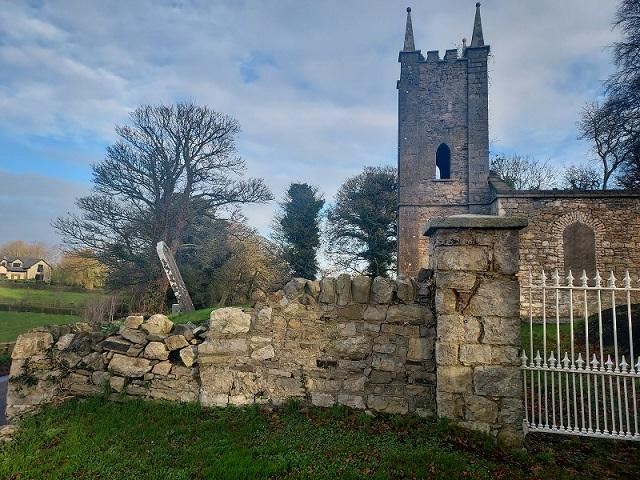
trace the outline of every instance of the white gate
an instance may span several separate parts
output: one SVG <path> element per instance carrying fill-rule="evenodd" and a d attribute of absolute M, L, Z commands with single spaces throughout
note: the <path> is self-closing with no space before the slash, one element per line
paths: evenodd
<path fill-rule="evenodd" d="M 584 271 L 577 286 L 570 271 L 563 285 L 556 270 L 549 282 L 544 270 L 535 279 L 531 273 L 522 293 L 529 303 L 528 342 L 523 351 L 522 358 L 525 410 L 525 430 L 584 436 L 639 440 L 637 389 L 640 385 L 640 359 L 634 356 L 633 316 L 640 314 L 631 300 L 639 296 L 640 288 L 634 288 L 628 271 L 624 276 L 623 286 L 618 287 L 612 271 L 604 286 L 599 271 L 591 281 Z"/>

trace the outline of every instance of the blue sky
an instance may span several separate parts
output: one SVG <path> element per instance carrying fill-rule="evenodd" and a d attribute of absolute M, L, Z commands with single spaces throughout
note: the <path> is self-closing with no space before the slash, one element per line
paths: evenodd
<path fill-rule="evenodd" d="M 329 201 L 345 178 L 360 171 L 364 165 L 396 164 L 398 51 L 403 41 L 406 2 L 329 0 L 137 1 L 3 1 L 0 13 L 0 211 L 3 218 L 0 242 L 16 238 L 54 244 L 60 241 L 50 226 L 51 219 L 73 209 L 73 199 L 90 189 L 90 165 L 100 160 L 107 145 L 114 140 L 114 125 L 125 123 L 129 112 L 140 104 L 191 100 L 235 116 L 243 127 L 237 142 L 250 176 L 262 176 L 278 198 L 290 182 L 299 180 L 318 185 Z M 493 48 L 490 63 L 490 133 L 492 152 L 525 153 L 560 165 L 586 161 L 589 146 L 576 138 L 576 123 L 582 104 L 595 98 L 612 67 L 607 46 L 617 38 L 610 24 L 617 3 L 612 0 L 485 0 L 482 9 L 485 41 Z M 475 1 L 411 1 L 416 47 L 426 50 L 454 48 L 471 35 Z M 245 208 L 250 223 L 267 234 L 275 203 Z"/>

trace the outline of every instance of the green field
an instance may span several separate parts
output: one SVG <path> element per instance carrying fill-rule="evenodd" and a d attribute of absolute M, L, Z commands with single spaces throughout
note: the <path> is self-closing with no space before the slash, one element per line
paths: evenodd
<path fill-rule="evenodd" d="M 562 353 L 570 351 L 571 347 L 570 325 L 568 323 L 560 324 L 560 347 Z M 547 323 L 547 338 L 547 352 L 553 352 L 556 356 L 557 346 L 557 329 L 555 323 Z M 533 344 L 534 352 L 538 350 L 543 351 L 544 327 L 542 324 L 533 324 Z M 522 345 L 525 350 L 527 356 L 530 356 L 530 343 L 531 333 L 528 321 L 521 324 L 521 333 Z M 584 320 L 574 321 L 574 339 L 584 338 Z"/>
<path fill-rule="evenodd" d="M 2 286 L 0 286 L 0 303 L 21 303 L 29 305 L 38 306 L 69 308 L 78 308 L 90 301 L 98 298 L 103 295 L 100 291 L 76 292 L 78 291 L 67 291 L 53 288 L 48 289 Z"/>
<path fill-rule="evenodd" d="M 58 406 L 47 406 L 37 415 L 26 419 L 13 441 L 0 447 L 0 478 L 61 480 L 73 478 L 113 480 L 311 478 L 324 479 L 389 478 L 488 479 L 563 478 L 640 478 L 639 446 L 634 442 L 595 441 L 588 439 L 528 437 L 527 451 L 504 451 L 496 448 L 492 440 L 482 434 L 448 426 L 445 422 L 411 416 L 372 416 L 344 408 L 303 408 L 291 401 L 281 410 L 272 411 L 258 407 L 210 409 L 196 405 L 146 401 L 108 402 L 93 398 L 88 400 L 73 400 Z"/>
<path fill-rule="evenodd" d="M 204 324 L 208 322 L 209 318 L 211 312 L 218 307 L 207 307 L 207 308 L 191 311 L 193 312 L 175 314 L 169 315 L 170 319 L 176 324 L 183 324 L 189 322 L 196 324 Z"/>
<path fill-rule="evenodd" d="M 73 315 L 68 315 L 48 314 L 29 312 L 10 312 L 0 311 L 0 342 L 12 342 L 16 340 L 19 335 L 33 328 L 46 325 L 57 325 L 73 323 L 80 321 L 80 317 Z"/>

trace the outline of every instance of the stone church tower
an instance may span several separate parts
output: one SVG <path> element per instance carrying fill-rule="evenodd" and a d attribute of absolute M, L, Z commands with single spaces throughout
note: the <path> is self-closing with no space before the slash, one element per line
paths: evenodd
<path fill-rule="evenodd" d="M 401 74 L 398 83 L 398 163 L 399 185 L 398 239 L 398 270 L 400 274 L 414 275 L 428 263 L 427 239 L 422 235 L 428 218 L 465 213 L 489 213 L 491 198 L 489 183 L 488 96 L 487 61 L 490 47 L 484 43 L 480 13 L 480 4 L 477 3 L 471 43 L 468 47 L 464 39 L 461 57 L 457 49 L 447 50 L 442 60 L 438 51 L 428 51 L 426 58 L 415 48 L 410 9 L 408 8 L 404 46 L 399 55 Z"/>

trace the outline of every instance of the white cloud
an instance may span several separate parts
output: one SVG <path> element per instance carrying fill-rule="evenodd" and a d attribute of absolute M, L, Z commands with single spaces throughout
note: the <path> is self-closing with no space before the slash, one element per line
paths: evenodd
<path fill-rule="evenodd" d="M 0 243 L 15 239 L 21 239 L 27 241 L 43 241 L 52 245 L 56 244 L 60 241 L 51 228 L 51 222 L 56 218 L 74 210 L 74 201 L 76 197 L 87 193 L 87 186 L 74 182 L 56 180 L 42 175 L 32 174 L 13 174 L 0 169 L 0 210 L 2 214 L 2 228 L 0 228 Z"/>
<path fill-rule="evenodd" d="M 396 57 L 403 40 L 405 16 L 403 5 L 387 1 L 217 1 L 103 1 L 62 0 L 33 7 L 19 3 L 4 4 L 0 17 L 0 133 L 17 137 L 37 135 L 59 138 L 87 138 L 107 144 L 114 139 L 113 126 L 126 121 L 128 112 L 140 104 L 190 99 L 236 116 L 244 128 L 239 139 L 240 152 L 247 161 L 250 176 L 263 176 L 279 198 L 290 181 L 301 180 L 319 185 L 329 201 L 343 180 L 366 165 L 396 163 L 396 81 L 400 72 Z M 575 123 L 582 104 L 597 92 L 598 84 L 612 68 L 608 52 L 602 48 L 617 36 L 609 27 L 617 2 L 613 0 L 542 0 L 535 3 L 487 0 L 482 7 L 485 40 L 492 46 L 490 114 L 491 138 L 497 140 L 495 148 L 535 154 L 561 163 L 586 154 L 586 145 L 575 142 Z M 448 2 L 413 2 L 413 23 L 417 47 L 423 50 L 454 48 L 471 35 L 475 2 L 459 0 Z M 246 208 L 252 223 L 265 231 L 270 223 L 272 205 Z M 252 65 L 252 82 L 243 82 L 243 66 L 255 58 L 268 59 Z M 11 159 L 0 156 L 0 168 Z M 77 159 L 77 148 L 68 154 Z M 60 159 L 59 148 L 51 158 Z"/>

